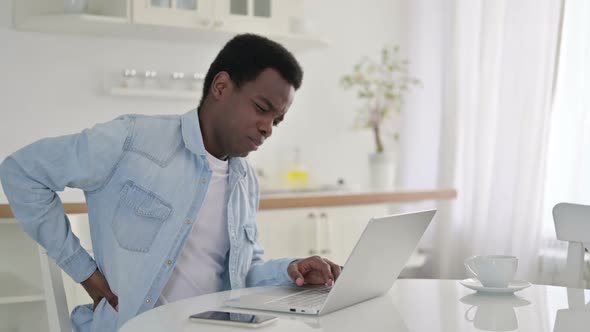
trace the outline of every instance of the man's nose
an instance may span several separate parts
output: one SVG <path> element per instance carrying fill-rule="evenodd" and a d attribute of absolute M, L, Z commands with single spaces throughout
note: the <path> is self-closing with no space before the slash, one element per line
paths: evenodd
<path fill-rule="evenodd" d="M 273 125 L 273 120 L 267 121 L 269 120 L 262 120 L 259 124 L 259 130 L 262 135 L 266 138 L 270 137 L 272 135 Z"/>

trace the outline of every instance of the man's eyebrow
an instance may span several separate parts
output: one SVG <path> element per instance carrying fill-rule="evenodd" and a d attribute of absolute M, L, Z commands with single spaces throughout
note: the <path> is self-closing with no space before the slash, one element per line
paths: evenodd
<path fill-rule="evenodd" d="M 262 96 L 258 96 L 258 100 L 259 99 L 266 104 L 266 107 L 270 109 L 272 111 L 276 111 L 276 109 L 270 101 L 266 97 Z"/>

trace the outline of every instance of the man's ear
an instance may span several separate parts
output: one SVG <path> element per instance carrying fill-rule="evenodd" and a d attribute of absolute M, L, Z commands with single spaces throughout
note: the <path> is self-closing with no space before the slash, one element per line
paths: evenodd
<path fill-rule="evenodd" d="M 211 94 L 214 98 L 218 100 L 222 98 L 230 92 L 233 87 L 233 83 L 228 73 L 223 70 L 215 75 L 212 81 L 211 88 Z"/>

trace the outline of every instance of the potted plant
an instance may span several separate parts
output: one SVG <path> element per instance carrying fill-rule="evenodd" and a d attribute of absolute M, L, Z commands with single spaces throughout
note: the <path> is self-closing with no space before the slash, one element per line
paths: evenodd
<path fill-rule="evenodd" d="M 369 156 L 370 170 L 370 186 L 374 189 L 390 189 L 393 185 L 395 173 L 395 166 L 391 153 L 392 149 L 385 150 L 383 137 L 385 121 L 389 119 L 394 115 L 400 113 L 403 107 L 405 94 L 413 87 L 421 84 L 419 80 L 411 76 L 408 69 L 409 61 L 400 57 L 398 46 L 382 48 L 379 61 L 364 57 L 354 65 L 353 72 L 342 77 L 341 84 L 345 89 L 356 89 L 357 97 L 365 102 L 359 110 L 356 120 L 356 128 L 372 129 L 375 142 L 375 152 Z M 394 141 L 399 141 L 399 134 L 395 128 L 391 134 Z"/>

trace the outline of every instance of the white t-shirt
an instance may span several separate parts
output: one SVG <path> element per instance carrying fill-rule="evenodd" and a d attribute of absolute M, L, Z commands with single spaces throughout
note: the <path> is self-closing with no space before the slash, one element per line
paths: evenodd
<path fill-rule="evenodd" d="M 213 174 L 204 200 L 200 209 L 195 223 L 170 278 L 155 306 L 191 297 L 216 292 L 222 290 L 222 282 L 221 275 L 224 271 L 225 258 L 230 246 L 227 224 L 227 203 L 229 194 L 228 181 L 228 161 L 223 161 L 214 157 L 207 152 L 207 159 Z"/>

